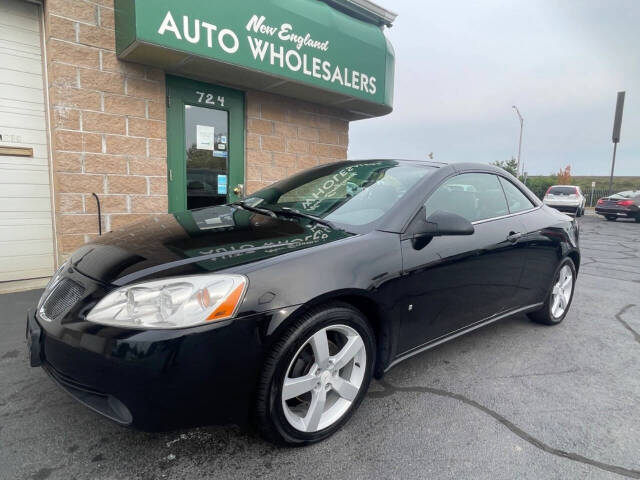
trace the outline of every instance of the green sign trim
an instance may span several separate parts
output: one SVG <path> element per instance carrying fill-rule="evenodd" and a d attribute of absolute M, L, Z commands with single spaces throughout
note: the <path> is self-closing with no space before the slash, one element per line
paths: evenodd
<path fill-rule="evenodd" d="M 382 30 L 377 26 L 351 17 L 317 0 L 246 0 L 239 2 L 219 0 L 116 0 L 116 44 L 118 56 L 126 59 L 129 52 L 139 45 L 159 47 L 215 62 L 232 65 L 331 92 L 391 108 L 393 93 L 394 52 Z"/>

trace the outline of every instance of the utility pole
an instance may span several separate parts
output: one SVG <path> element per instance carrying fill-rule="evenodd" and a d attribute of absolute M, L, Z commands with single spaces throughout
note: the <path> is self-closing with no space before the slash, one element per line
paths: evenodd
<path fill-rule="evenodd" d="M 519 119 L 520 125 L 519 145 L 518 149 L 517 166 L 516 177 L 519 175 L 521 162 L 521 151 L 523 131 L 523 124 L 524 120 L 517 106 L 513 105 L 512 107 L 515 111 Z M 522 166 L 522 171 L 524 174 L 524 163 Z"/>
<path fill-rule="evenodd" d="M 612 137 L 612 141 L 614 145 L 611 169 L 610 177 L 609 182 L 609 190 L 608 194 L 611 195 L 612 193 L 612 185 L 614 173 L 616 153 L 617 149 L 617 145 L 620 140 L 620 132 L 623 112 L 625 96 L 625 91 L 617 92 L 617 98 Z"/>

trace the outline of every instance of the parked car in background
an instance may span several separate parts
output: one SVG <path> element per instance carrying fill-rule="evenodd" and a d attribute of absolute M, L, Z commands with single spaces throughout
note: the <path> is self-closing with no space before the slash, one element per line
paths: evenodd
<path fill-rule="evenodd" d="M 608 221 L 615 221 L 618 217 L 629 218 L 634 218 L 636 222 L 640 222 L 640 190 L 630 190 L 614 194 L 608 197 L 600 198 L 597 203 L 595 210 L 596 214 L 603 215 Z"/>
<path fill-rule="evenodd" d="M 574 213 L 578 218 L 584 214 L 586 199 L 579 186 L 562 185 L 550 186 L 543 199 L 543 203 L 548 206 L 563 212 Z"/>
<path fill-rule="evenodd" d="M 390 160 L 336 162 L 306 170 L 267 187 L 236 203 L 162 215 L 99 237 L 77 250 L 52 278 L 37 307 L 29 312 L 27 334 L 32 366 L 40 366 L 75 399 L 117 423 L 143 429 L 164 430 L 192 424 L 253 422 L 265 437 L 275 442 L 293 445 L 313 443 L 328 437 L 346 422 L 364 398 L 372 376 L 379 378 L 397 363 L 465 333 L 516 314 L 527 314 L 536 322 L 557 326 L 569 312 L 580 262 L 578 221 L 543 205 L 531 191 L 502 169 L 480 164 L 444 164 Z"/>

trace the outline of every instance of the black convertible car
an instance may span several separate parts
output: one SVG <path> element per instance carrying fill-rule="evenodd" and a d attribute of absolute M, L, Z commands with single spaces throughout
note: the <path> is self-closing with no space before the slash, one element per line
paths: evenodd
<path fill-rule="evenodd" d="M 402 360 L 465 333 L 512 315 L 525 313 L 538 322 L 553 325 L 562 321 L 570 308 L 580 259 L 577 221 L 543 205 L 528 189 L 501 169 L 479 164 L 444 164 L 390 160 L 336 162 L 304 171 L 270 186 L 237 203 L 157 217 L 105 235 L 76 251 L 54 276 L 36 308 L 28 314 L 27 334 L 32 366 L 41 365 L 62 388 L 91 409 L 123 425 L 149 430 L 208 423 L 253 421 L 265 437 L 281 444 L 306 444 L 326 438 L 345 423 L 363 399 L 372 376 L 379 377 Z"/>

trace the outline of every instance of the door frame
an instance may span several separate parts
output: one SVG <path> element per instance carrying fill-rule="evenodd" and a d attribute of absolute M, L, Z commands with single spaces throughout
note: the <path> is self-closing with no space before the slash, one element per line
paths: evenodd
<path fill-rule="evenodd" d="M 227 111 L 229 124 L 228 141 L 228 186 L 227 201 L 232 202 L 241 198 L 242 192 L 234 193 L 234 185 L 245 185 L 245 95 L 242 91 L 173 75 L 166 75 L 167 111 L 167 166 L 168 206 L 169 212 L 173 213 L 187 210 L 185 123 L 184 105 L 190 105 Z M 223 98 L 223 102 L 218 101 Z"/>

